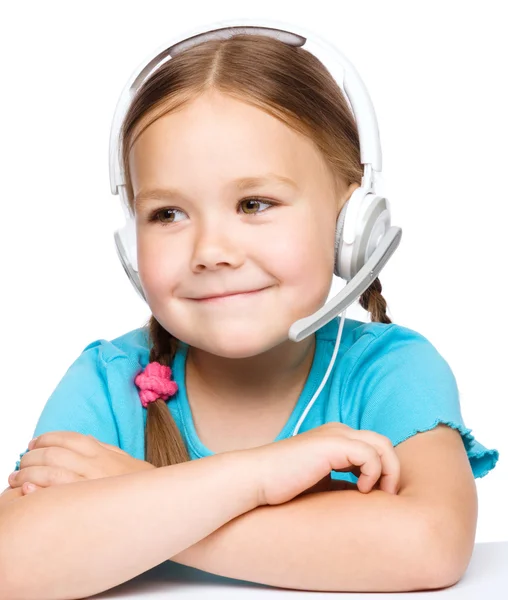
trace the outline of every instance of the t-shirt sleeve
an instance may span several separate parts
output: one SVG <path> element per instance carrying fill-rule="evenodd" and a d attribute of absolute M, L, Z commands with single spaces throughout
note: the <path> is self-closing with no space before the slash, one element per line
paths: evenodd
<path fill-rule="evenodd" d="M 448 363 L 432 344 L 422 335 L 408 328 L 393 324 L 378 335 L 371 338 L 361 353 L 349 378 L 349 392 L 359 400 L 358 420 L 360 429 L 371 430 L 388 437 L 395 446 L 417 433 L 433 429 L 441 422 L 459 431 L 475 478 L 481 478 L 494 468 L 499 457 L 498 450 L 488 449 L 474 438 L 471 429 L 466 427 L 461 414 L 458 386 L 454 375 Z"/>
<path fill-rule="evenodd" d="M 85 435 L 90 434 L 100 441 L 106 443 L 119 446 L 119 439 L 117 427 L 111 405 L 106 374 L 105 364 L 100 354 L 101 350 L 100 340 L 88 345 L 81 354 L 70 366 L 50 396 L 42 410 L 32 437 L 38 436 L 49 431 L 74 431 Z M 28 447 L 20 456 L 16 464 L 15 470 L 19 470 L 21 457 L 28 451 Z"/>

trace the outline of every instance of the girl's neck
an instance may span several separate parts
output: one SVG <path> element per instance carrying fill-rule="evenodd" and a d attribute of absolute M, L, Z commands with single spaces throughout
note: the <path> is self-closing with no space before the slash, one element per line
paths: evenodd
<path fill-rule="evenodd" d="M 243 404 L 251 403 L 255 405 L 284 403 L 286 398 L 299 394 L 305 384 L 313 362 L 316 347 L 315 334 L 296 344 L 289 340 L 261 355 L 244 359 L 226 359 L 201 351 L 189 346 L 186 363 L 186 379 L 192 379 L 194 385 L 204 396 L 222 405 L 235 406 L 240 398 Z"/>

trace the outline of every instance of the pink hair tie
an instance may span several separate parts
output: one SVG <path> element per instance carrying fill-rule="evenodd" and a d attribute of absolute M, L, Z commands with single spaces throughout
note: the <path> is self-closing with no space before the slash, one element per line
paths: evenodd
<path fill-rule="evenodd" d="M 136 385 L 140 390 L 139 394 L 143 407 L 147 407 L 149 403 L 154 402 L 159 399 L 166 400 L 170 396 L 174 395 L 178 391 L 178 386 L 176 382 L 170 380 L 171 374 L 171 370 L 169 366 L 162 365 L 155 361 L 149 363 L 144 370 L 135 377 L 134 381 Z"/>

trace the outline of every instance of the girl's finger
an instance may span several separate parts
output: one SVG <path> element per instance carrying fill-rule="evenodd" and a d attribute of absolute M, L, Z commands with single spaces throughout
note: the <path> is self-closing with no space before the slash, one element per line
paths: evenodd
<path fill-rule="evenodd" d="M 103 447 L 121 454 L 126 454 L 126 452 L 114 445 L 109 444 L 96 440 L 97 443 Z"/>
<path fill-rule="evenodd" d="M 378 481 L 380 490 L 396 495 L 400 486 L 400 462 L 394 448 L 390 442 L 386 443 L 377 439 L 377 434 L 369 431 L 364 431 L 363 433 L 366 438 L 367 442 L 372 444 L 378 452 L 381 460 L 382 468 L 382 474 Z"/>
<path fill-rule="evenodd" d="M 29 482 L 25 482 L 22 486 L 21 490 L 22 490 L 23 495 L 26 495 L 31 493 L 37 490 L 42 489 L 41 487 Z"/>
<path fill-rule="evenodd" d="M 57 446 L 53 447 L 36 448 L 23 455 L 20 462 L 20 473 L 32 467 L 50 467 L 54 469 L 61 469 L 71 471 L 83 477 L 92 478 L 93 473 L 91 471 L 93 464 L 88 457 L 84 455 L 67 448 Z M 28 481 L 29 477 L 24 472 L 25 477 L 20 481 Z M 36 480 L 34 483 L 39 484 Z"/>
<path fill-rule="evenodd" d="M 348 434 L 350 438 L 365 442 L 375 448 L 381 462 L 381 471 L 380 476 L 376 483 L 380 483 L 378 489 L 396 495 L 400 485 L 400 462 L 392 444 L 389 439 L 369 430 L 358 430 Z M 355 476 L 361 477 L 361 467 L 351 469 Z"/>
<path fill-rule="evenodd" d="M 10 484 L 13 487 L 21 487 L 29 482 L 40 487 L 49 487 L 53 485 L 58 485 L 83 480 L 87 478 L 67 469 L 43 466 L 35 466 L 21 469 L 18 474 L 15 481 Z"/>

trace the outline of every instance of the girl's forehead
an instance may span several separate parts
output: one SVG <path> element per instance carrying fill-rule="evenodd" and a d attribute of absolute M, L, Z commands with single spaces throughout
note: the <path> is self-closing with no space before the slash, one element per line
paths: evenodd
<path fill-rule="evenodd" d="M 149 148 L 157 152 L 197 152 L 201 147 L 205 151 L 216 149 L 209 158 L 218 159 L 226 152 L 233 151 L 237 154 L 290 154 L 297 148 L 303 147 L 315 152 L 317 148 L 313 140 L 290 126 L 282 120 L 255 106 L 226 97 L 224 103 L 216 104 L 200 98 L 161 115 L 154 120 L 144 119 L 148 126 L 140 125 L 141 133 L 136 133 L 136 139 L 131 149 L 135 151 L 136 147 Z"/>
<path fill-rule="evenodd" d="M 155 123 L 138 137 L 129 154 L 129 162 L 135 193 L 139 193 L 141 187 L 177 187 L 180 180 L 187 185 L 190 176 L 195 181 L 214 182 L 214 186 L 220 186 L 242 190 L 256 186 L 301 188 L 306 177 L 315 179 L 325 172 L 323 155 L 312 142 L 290 130 L 288 135 L 274 135 L 270 137 L 261 134 L 251 135 L 234 128 L 221 136 L 210 136 L 202 132 L 194 134 L 185 132 L 181 138 L 179 128 L 173 129 L 168 122 L 163 123 L 161 118 L 161 126 L 157 129 Z"/>
<path fill-rule="evenodd" d="M 201 196 L 204 188 L 226 193 L 259 189 L 284 194 L 295 193 L 330 185 L 331 174 L 320 149 L 312 139 L 290 127 L 281 120 L 256 107 L 226 96 L 211 98 L 198 98 L 175 110 L 162 115 L 149 124 L 136 138 L 129 155 L 129 166 L 134 196 L 138 198 L 160 196 L 165 189 L 165 199 L 181 197 L 185 194 Z"/>

